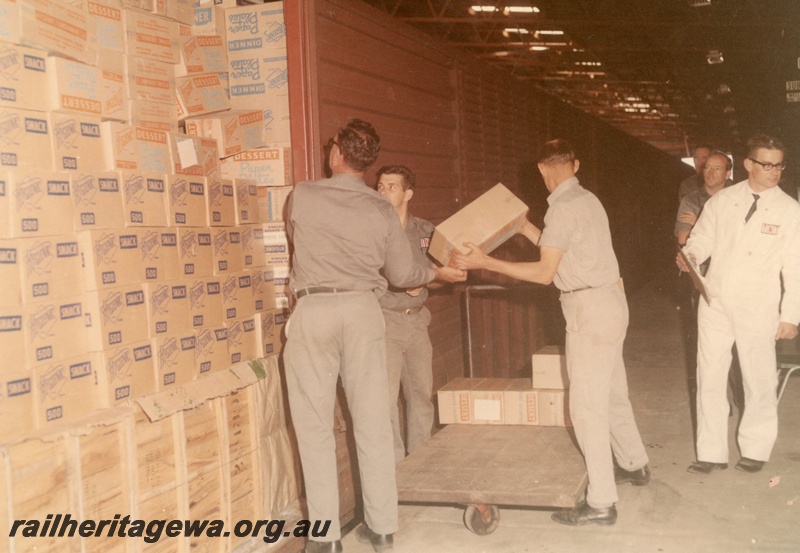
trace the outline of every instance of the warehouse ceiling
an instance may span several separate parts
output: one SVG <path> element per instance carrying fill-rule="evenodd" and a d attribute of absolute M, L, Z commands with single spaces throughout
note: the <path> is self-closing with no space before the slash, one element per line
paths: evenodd
<path fill-rule="evenodd" d="M 800 0 L 516 0 L 512 1 L 446 0 L 362 0 L 396 18 L 510 72 L 514 76 L 672 155 L 685 156 L 697 143 L 709 143 L 718 148 L 736 152 L 752 133 L 759 131 L 782 135 L 787 112 L 800 107 L 800 86 L 796 94 L 787 91 L 787 81 L 800 80 Z"/>

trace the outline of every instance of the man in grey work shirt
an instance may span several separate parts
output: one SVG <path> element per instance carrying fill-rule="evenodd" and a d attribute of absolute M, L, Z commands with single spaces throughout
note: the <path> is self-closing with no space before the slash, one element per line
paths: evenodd
<path fill-rule="evenodd" d="M 411 453 L 431 436 L 434 419 L 434 408 L 432 400 L 432 346 L 428 332 L 431 314 L 424 304 L 428 296 L 428 289 L 436 286 L 434 282 L 426 286 L 408 289 L 391 288 L 379 299 L 386 325 L 387 362 L 390 406 L 395 448 L 395 459 L 398 463 L 407 454 L 399 421 L 398 400 L 401 383 L 406 405 L 407 451 Z M 413 196 L 416 178 L 410 168 L 402 165 L 382 166 L 377 173 L 378 182 L 375 189 L 390 202 L 398 214 L 417 263 L 424 265 L 433 266 L 426 254 L 434 227 L 432 223 L 413 216 L 409 211 L 409 202 Z"/>
<path fill-rule="evenodd" d="M 635 485 L 646 485 L 650 478 L 647 455 L 636 425 L 628 395 L 626 373 L 622 355 L 628 320 L 628 307 L 620 283 L 618 264 L 612 246 L 607 216 L 597 197 L 582 187 L 575 176 L 580 165 L 570 144 L 563 140 L 552 140 L 541 146 L 537 166 L 550 193 L 544 229 L 540 230 L 527 221 L 520 232 L 540 249 L 540 262 L 509 262 L 487 256 L 471 243 L 465 245 L 472 250 L 467 254 L 451 253 L 451 259 L 461 269 L 486 269 L 518 279 L 545 284 L 554 282 L 561 291 L 562 310 L 566 321 L 566 352 L 569 381 L 569 407 L 575 433 L 586 462 L 589 480 L 585 501 L 570 511 L 560 511 L 553 514 L 553 521 L 569 525 L 599 524 L 612 526 L 617 520 L 615 504 L 618 498 L 615 484 L 629 482 Z M 615 470 L 611 452 L 619 465 Z"/>
<path fill-rule="evenodd" d="M 365 524 L 358 528 L 357 538 L 370 542 L 376 551 L 391 550 L 398 523 L 396 479 L 390 420 L 383 317 L 377 298 L 387 290 L 387 279 L 399 287 L 418 287 L 436 278 L 448 281 L 465 280 L 465 272 L 452 268 L 433 268 L 416 263 L 400 222 L 391 205 L 374 190 L 366 186 L 362 176 L 378 157 L 380 140 L 371 124 L 354 118 L 329 141 L 328 161 L 333 177 L 296 185 L 287 203 L 287 234 L 294 247 L 290 286 L 298 302 L 286 326 L 287 342 L 284 353 L 289 403 L 303 469 L 309 517 L 311 521 L 332 521 L 326 536 L 313 536 L 306 546 L 306 553 L 332 553 L 342 551 L 340 540 L 338 480 L 333 423 L 337 381 L 340 375 L 354 427 L 364 504 Z"/>
<path fill-rule="evenodd" d="M 708 156 L 712 153 L 712 148 L 704 143 L 696 147 L 693 155 L 693 159 L 695 174 L 690 176 L 683 180 L 679 186 L 679 202 L 683 200 L 687 195 L 695 191 L 703 186 L 703 169 Z"/>

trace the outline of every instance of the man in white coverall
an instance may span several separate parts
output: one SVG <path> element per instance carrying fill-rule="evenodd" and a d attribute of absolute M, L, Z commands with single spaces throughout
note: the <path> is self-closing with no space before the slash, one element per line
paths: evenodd
<path fill-rule="evenodd" d="M 758 472 L 769 458 L 777 436 L 777 376 L 775 340 L 796 338 L 800 319 L 800 204 L 777 187 L 784 167 L 784 146 L 775 139 L 762 134 L 749 139 L 744 166 L 748 173 L 747 180 L 722 190 L 709 199 L 683 250 L 691 262 L 698 264 L 712 258 L 706 277 L 706 287 L 710 301 L 701 300 L 698 311 L 697 414 L 697 461 L 688 467 L 689 472 L 704 474 L 727 467 L 729 454 L 727 437 L 729 408 L 726 393 L 732 346 L 736 344 L 743 378 L 745 405 L 738 432 L 738 440 L 741 457 L 735 468 L 748 472 Z M 687 270 L 679 256 L 677 265 Z M 785 292 L 781 300 L 781 276 Z"/>

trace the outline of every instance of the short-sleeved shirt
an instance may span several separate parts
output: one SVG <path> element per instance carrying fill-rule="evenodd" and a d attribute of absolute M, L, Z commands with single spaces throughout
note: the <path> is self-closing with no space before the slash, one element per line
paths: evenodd
<path fill-rule="evenodd" d="M 295 291 L 314 286 L 361 291 L 373 291 L 380 296 L 387 289 L 387 279 L 397 286 L 409 288 L 422 285 L 434 279 L 435 271 L 428 265 L 422 266 L 416 262 L 398 216 L 393 207 L 385 198 L 367 186 L 362 178 L 349 174 L 336 174 L 330 178 L 296 184 L 287 202 L 287 233 L 294 247 L 290 286 Z"/>
<path fill-rule="evenodd" d="M 598 198 L 580 185 L 577 178 L 572 177 L 559 185 L 548 197 L 549 206 L 544 219 L 545 224 L 538 246 L 553 247 L 565 252 L 554 279 L 556 286 L 563 291 L 567 291 L 613 284 L 619 280 L 619 269 L 617 260 L 613 249 L 607 215 Z"/>
<path fill-rule="evenodd" d="M 431 236 L 435 228 L 433 224 L 423 219 L 416 218 L 409 213 L 405 229 L 406 235 L 411 247 L 415 261 L 420 265 L 434 267 L 427 254 Z M 379 300 L 381 307 L 392 310 L 403 310 L 418 307 L 424 304 L 428 296 L 428 289 L 424 287 L 417 296 L 411 296 L 402 288 L 397 288 L 391 285 L 386 293 Z"/>

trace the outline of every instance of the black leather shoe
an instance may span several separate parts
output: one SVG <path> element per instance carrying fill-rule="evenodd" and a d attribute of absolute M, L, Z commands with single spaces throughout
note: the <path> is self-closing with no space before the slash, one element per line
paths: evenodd
<path fill-rule="evenodd" d="M 687 472 L 698 474 L 708 474 L 715 470 L 723 470 L 728 468 L 728 463 L 717 463 L 702 461 L 696 461 L 687 468 Z"/>
<path fill-rule="evenodd" d="M 343 549 L 340 540 L 328 542 L 311 541 L 309 540 L 306 545 L 304 551 L 306 553 L 342 553 Z"/>
<path fill-rule="evenodd" d="M 615 473 L 615 483 L 618 484 L 630 483 L 634 486 L 643 486 L 649 483 L 651 476 L 650 470 L 648 464 L 638 470 L 628 471 L 615 466 L 614 475 Z"/>
<path fill-rule="evenodd" d="M 378 534 L 374 532 L 364 523 L 357 528 L 356 533 L 356 537 L 360 543 L 370 543 L 376 553 L 380 553 L 391 550 L 393 547 L 393 534 Z"/>
<path fill-rule="evenodd" d="M 583 502 L 570 511 L 557 511 L 551 515 L 551 519 L 559 523 L 574 526 L 584 525 L 593 523 L 603 526 L 609 526 L 615 524 L 617 517 L 617 511 L 615 506 L 600 509 L 594 508 Z"/>
<path fill-rule="evenodd" d="M 753 473 L 758 472 L 764 467 L 765 462 L 744 457 L 742 457 L 738 463 L 734 466 L 738 470 Z"/>

